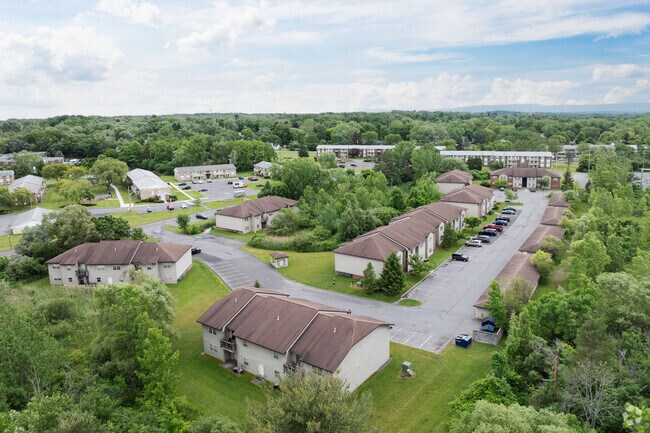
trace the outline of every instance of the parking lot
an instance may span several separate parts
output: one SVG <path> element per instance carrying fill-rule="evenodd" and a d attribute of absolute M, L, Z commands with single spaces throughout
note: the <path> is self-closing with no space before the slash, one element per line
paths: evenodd
<path fill-rule="evenodd" d="M 414 309 L 414 315 L 425 314 L 427 326 L 414 327 L 395 328 L 391 335 L 392 340 L 401 343 L 436 351 L 454 336 L 461 333 L 471 333 L 477 326 L 473 304 L 497 275 L 525 240 L 539 224 L 547 203 L 546 192 L 519 191 L 520 200 L 523 204 L 515 215 L 510 215 L 511 221 L 503 232 L 481 247 L 463 247 L 458 251 L 469 256 L 469 262 L 455 261 L 447 261 L 440 266 L 410 293 L 408 297 L 422 301 L 422 306 Z"/>
<path fill-rule="evenodd" d="M 259 182 L 251 182 L 247 180 L 243 180 L 243 182 L 249 185 L 244 188 L 235 188 L 227 182 L 239 181 L 239 179 L 216 179 L 211 182 L 203 181 L 203 183 L 192 184 L 191 182 L 186 182 L 189 187 L 194 191 L 198 191 L 206 197 L 203 201 L 223 201 L 232 199 L 234 191 L 244 191 L 247 196 L 255 196 L 260 190 L 252 187 L 255 184 L 264 183 L 266 179 L 260 178 Z M 179 193 L 178 196 L 180 201 L 181 200 L 186 197 Z"/>

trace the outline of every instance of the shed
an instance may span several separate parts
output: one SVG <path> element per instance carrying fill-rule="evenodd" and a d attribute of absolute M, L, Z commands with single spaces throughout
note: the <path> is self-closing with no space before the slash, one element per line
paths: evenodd
<path fill-rule="evenodd" d="M 272 260 L 272 265 L 276 268 L 288 267 L 288 258 L 289 257 L 286 253 L 282 252 L 275 252 L 268 254 L 271 256 Z"/>

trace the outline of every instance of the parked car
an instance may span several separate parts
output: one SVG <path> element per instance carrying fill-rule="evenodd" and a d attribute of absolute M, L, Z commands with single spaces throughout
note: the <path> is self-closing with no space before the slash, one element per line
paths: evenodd
<path fill-rule="evenodd" d="M 499 190 L 500 191 L 505 191 L 505 188 L 504 187 L 500 187 Z"/>
<path fill-rule="evenodd" d="M 188 207 L 186 203 L 182 203 L 180 206 L 181 209 L 187 209 Z"/>
<path fill-rule="evenodd" d="M 508 202 L 506 203 L 511 202 L 511 199 L 507 198 L 506 198 L 504 201 L 504 202 Z"/>
<path fill-rule="evenodd" d="M 166 208 L 168 209 L 166 210 L 173 210 L 175 209 L 173 205 L 174 204 L 169 203 Z"/>
<path fill-rule="evenodd" d="M 536 192 L 536 188 L 532 187 L 530 188 L 530 192 Z"/>
<path fill-rule="evenodd" d="M 198 219 L 202 220 L 206 220 L 209 218 L 201 214 L 197 214 L 196 217 Z"/>
<path fill-rule="evenodd" d="M 238 179 L 243 180 L 244 180 L 244 177 L 243 176 L 239 176 Z"/>
<path fill-rule="evenodd" d="M 229 185 L 232 185 L 233 183 L 233 181 L 227 181 L 228 186 Z"/>
<path fill-rule="evenodd" d="M 151 207 L 148 207 L 146 210 L 147 213 L 151 213 L 153 212 Z"/>
<path fill-rule="evenodd" d="M 232 184 L 233 188 L 243 188 L 247 186 L 247 184 L 241 181 L 236 181 Z"/>
<path fill-rule="evenodd" d="M 247 180 L 251 181 L 255 178 L 253 176 L 249 176 L 247 179 Z"/>
<path fill-rule="evenodd" d="M 190 190 L 191 188 L 191 186 L 187 185 L 181 188 L 184 190 Z"/>
<path fill-rule="evenodd" d="M 491 241 L 491 237 L 486 235 L 478 235 L 473 238 L 473 239 L 478 240 L 485 244 L 486 243 L 490 243 Z"/>
<path fill-rule="evenodd" d="M 495 218 L 498 220 L 503 220 L 509 222 L 511 221 L 511 218 L 507 216 L 501 215 Z"/>
<path fill-rule="evenodd" d="M 259 178 L 255 177 L 251 178 L 253 179 L 248 179 L 254 182 L 259 181 Z"/>
<path fill-rule="evenodd" d="M 498 235 L 498 234 L 497 230 L 491 229 L 483 229 L 479 231 L 478 234 L 484 236 L 489 236 L 493 237 Z"/>
<path fill-rule="evenodd" d="M 209 179 L 205 182 L 210 183 L 214 182 L 211 180 L 213 179 Z"/>
<path fill-rule="evenodd" d="M 507 226 L 508 224 L 508 222 L 504 220 L 497 219 L 490 224 L 494 225 Z"/>
<path fill-rule="evenodd" d="M 502 211 L 502 214 L 507 215 L 514 215 L 517 213 L 513 210 L 507 210 L 507 209 Z"/>
<path fill-rule="evenodd" d="M 482 241 L 475 239 L 470 239 L 472 240 L 468 240 L 465 244 L 465 246 L 470 247 L 482 247 Z"/>
<path fill-rule="evenodd" d="M 461 253 L 453 253 L 451 257 L 452 260 L 455 261 L 462 261 L 467 262 L 469 261 L 469 257 L 468 256 Z"/>
<path fill-rule="evenodd" d="M 200 192 L 206 192 L 209 190 L 205 188 L 203 188 L 198 191 Z"/>
<path fill-rule="evenodd" d="M 485 226 L 484 225 L 484 229 L 493 229 L 497 231 L 497 232 L 501 232 L 505 229 L 504 228 L 498 225 L 493 224 L 489 224 Z"/>
<path fill-rule="evenodd" d="M 179 183 L 178 186 L 181 187 L 185 186 L 188 184 L 184 182 L 183 183 Z"/>
<path fill-rule="evenodd" d="M 353 163 L 351 163 L 350 166 L 353 167 L 357 167 L 357 164 Z"/>
<path fill-rule="evenodd" d="M 197 247 L 192 247 L 191 250 L 191 254 L 193 255 L 201 253 L 201 249 Z"/>
<path fill-rule="evenodd" d="M 505 207 L 504 210 L 510 210 L 516 212 L 517 209 L 516 208 L 512 206 L 507 206 L 509 207 Z"/>

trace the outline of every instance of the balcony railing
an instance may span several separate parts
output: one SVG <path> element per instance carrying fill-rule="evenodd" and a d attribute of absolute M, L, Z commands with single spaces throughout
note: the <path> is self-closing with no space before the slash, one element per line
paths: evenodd
<path fill-rule="evenodd" d="M 88 276 L 88 272 L 87 269 L 79 269 L 75 271 L 77 272 L 76 273 L 77 277 L 83 277 Z"/>
<path fill-rule="evenodd" d="M 236 341 L 234 340 L 231 341 L 226 339 L 221 339 L 220 342 L 220 347 L 229 352 L 234 353 L 236 349 Z"/>
<path fill-rule="evenodd" d="M 284 364 L 284 371 L 287 372 L 291 371 L 292 372 L 296 371 L 300 364 L 296 362 L 290 362 Z"/>

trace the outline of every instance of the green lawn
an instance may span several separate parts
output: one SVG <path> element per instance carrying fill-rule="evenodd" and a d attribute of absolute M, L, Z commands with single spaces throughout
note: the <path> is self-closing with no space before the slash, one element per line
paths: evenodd
<path fill-rule="evenodd" d="M 256 233 L 250 232 L 251 233 L 242 234 L 228 231 L 219 229 L 211 229 L 211 233 L 215 235 L 220 236 L 236 239 L 246 242 L 250 241 L 254 237 Z"/>
<path fill-rule="evenodd" d="M 439 355 L 391 342 L 391 352 L 392 362 L 383 370 L 372 377 L 358 389 L 358 393 L 369 391 L 372 395 L 375 408 L 375 417 L 381 433 L 446 433 L 451 413 L 449 405 L 470 383 L 488 373 L 491 353 L 499 348 L 492 346 L 475 343 L 467 349 L 450 346 Z M 400 377 L 401 365 L 403 361 L 410 361 L 416 377 L 406 379 Z"/>
<path fill-rule="evenodd" d="M 208 225 L 214 226 L 215 222 L 215 218 L 211 218 L 206 220 L 201 220 L 191 223 L 190 226 L 198 226 L 207 228 L 208 227 L 204 227 Z M 167 225 L 163 226 L 164 229 L 175 233 L 184 234 L 184 233 L 176 224 L 174 225 Z M 203 232 L 202 228 L 201 233 Z"/>
<path fill-rule="evenodd" d="M 20 233 L 15 235 L 0 235 L 0 251 L 2 252 L 11 250 L 15 248 L 21 237 Z"/>
<path fill-rule="evenodd" d="M 289 266 L 276 270 L 287 278 L 304 284 L 323 289 L 388 302 L 394 302 L 400 299 L 400 295 L 390 296 L 379 293 L 369 295 L 364 292 L 362 288 L 356 285 L 358 280 L 341 276 L 335 275 L 334 270 L 334 254 L 330 252 L 302 253 L 297 252 L 286 252 L 289 256 Z M 264 263 L 272 262 L 269 255 L 271 251 L 244 246 L 242 249 L 252 254 Z M 406 290 L 414 285 L 420 278 L 410 275 L 405 275 Z"/>
<path fill-rule="evenodd" d="M 229 200 L 221 201 L 212 201 L 203 204 L 211 209 L 218 209 L 222 208 L 236 205 L 246 201 L 252 200 L 257 197 L 248 198 L 250 197 L 244 197 L 240 198 L 237 198 Z"/>
<path fill-rule="evenodd" d="M 174 297 L 177 317 L 175 323 L 179 335 L 176 346 L 180 353 L 180 360 L 178 370 L 180 377 L 178 388 L 198 410 L 207 415 L 218 413 L 225 415 L 235 421 L 243 420 L 246 410 L 245 398 L 257 401 L 264 400 L 261 388 L 251 383 L 252 376 L 248 374 L 240 376 L 222 367 L 219 361 L 202 354 L 203 346 L 201 328 L 195 321 L 213 302 L 230 293 L 223 282 L 204 264 L 194 260 L 193 266 L 184 279 L 175 285 L 169 285 L 171 292 Z"/>
<path fill-rule="evenodd" d="M 123 212 L 114 214 L 114 216 L 118 216 L 128 220 L 131 226 L 138 226 L 168 219 L 174 219 L 181 214 L 190 214 L 206 210 L 205 214 L 210 214 L 209 210 L 206 207 L 202 206 L 198 208 L 194 207 L 190 207 L 187 209 L 178 209 L 171 211 L 164 211 L 138 214 L 136 210 L 129 212 Z"/>
<path fill-rule="evenodd" d="M 37 206 L 40 207 L 55 210 L 65 207 L 66 205 L 73 204 L 73 202 L 67 200 L 59 194 L 57 184 L 53 183 L 54 184 L 48 184 L 43 202 Z M 90 202 L 83 201 L 83 204 L 90 204 L 90 207 L 98 207 L 102 208 L 109 207 L 120 207 L 119 200 L 115 199 L 99 200 L 94 200 Z M 109 193 L 104 185 L 95 185 L 91 191 L 96 196 L 104 196 Z M 111 194 L 115 196 L 114 190 L 111 190 Z"/>

